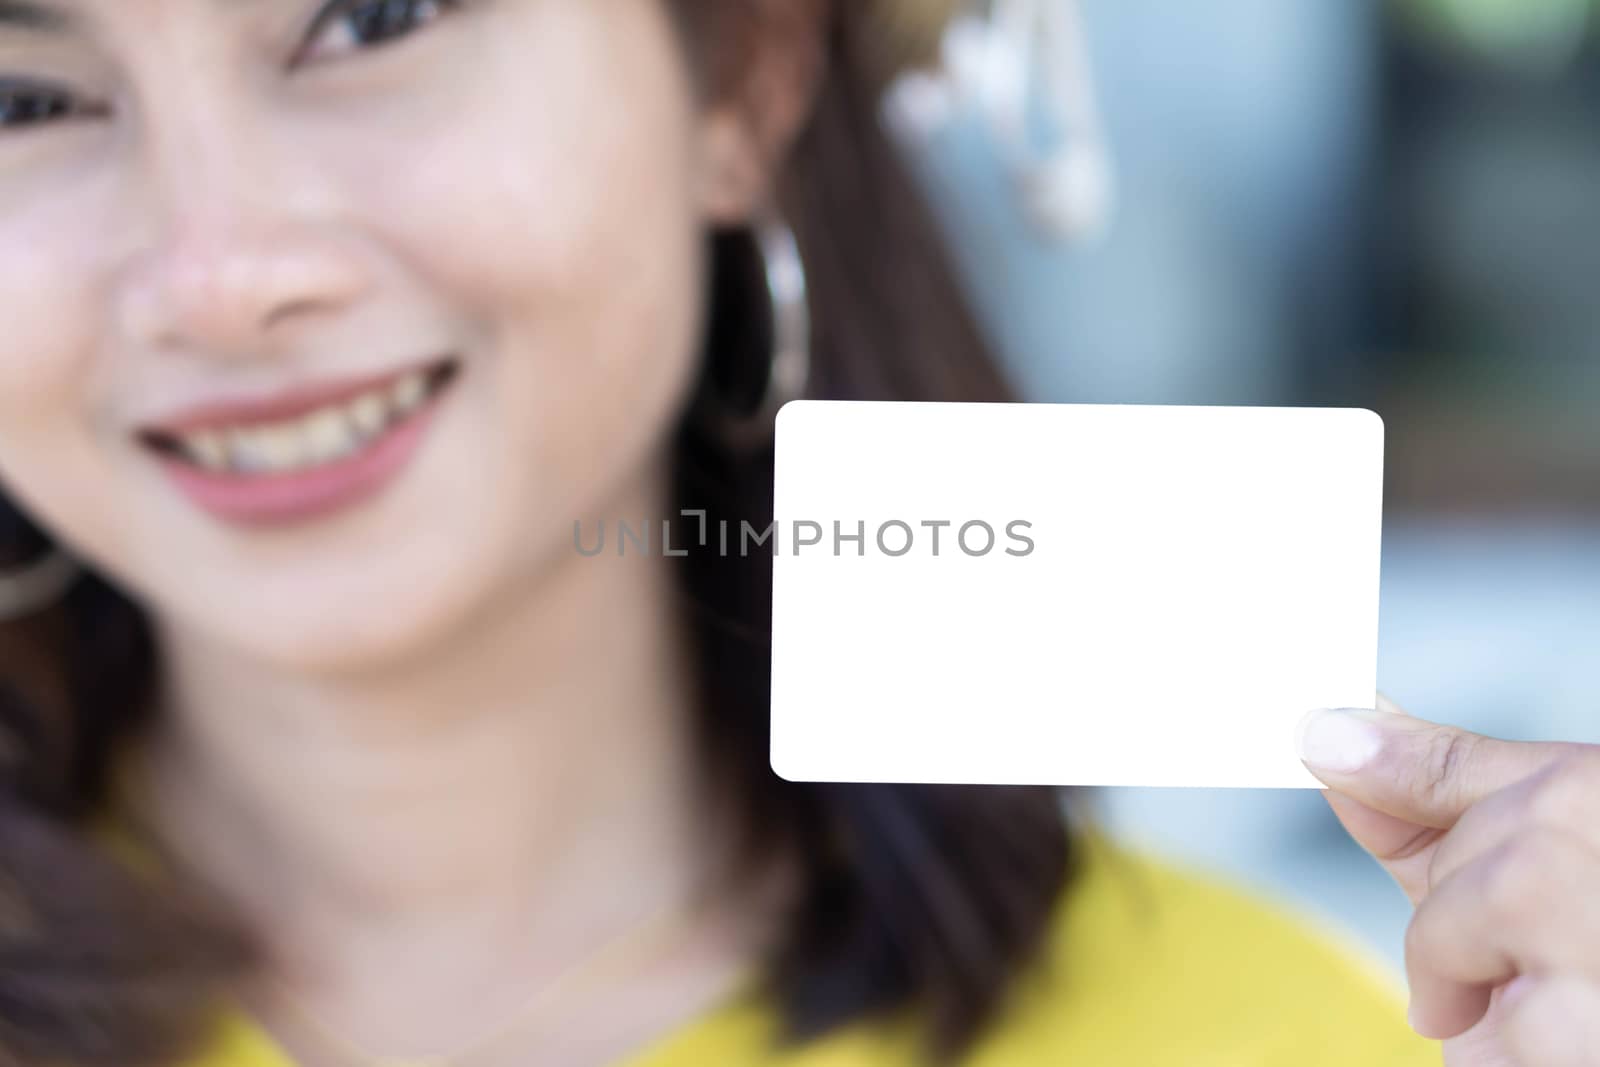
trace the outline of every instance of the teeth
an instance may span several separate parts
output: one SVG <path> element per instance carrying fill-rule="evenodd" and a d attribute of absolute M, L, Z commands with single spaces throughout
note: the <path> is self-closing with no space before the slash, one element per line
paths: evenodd
<path fill-rule="evenodd" d="M 349 420 L 359 434 L 366 438 L 371 438 L 381 432 L 389 422 L 390 409 L 384 397 L 376 394 L 365 394 L 351 403 L 346 409 Z"/>
<path fill-rule="evenodd" d="M 230 470 L 247 473 L 274 473 L 323 464 L 348 456 L 379 435 L 392 424 L 423 405 L 431 391 L 427 374 L 419 371 L 407 375 L 387 389 L 366 393 L 345 404 L 316 411 L 291 422 L 178 435 L 178 443 L 188 459 L 205 469 L 218 472 Z"/>
<path fill-rule="evenodd" d="M 231 431 L 228 437 L 232 468 L 242 472 L 261 472 L 286 470 L 303 465 L 303 435 L 293 427 L 280 428 L 242 429 Z"/>
<path fill-rule="evenodd" d="M 391 405 L 399 414 L 406 414 L 414 410 L 427 398 L 427 378 L 424 372 L 417 371 L 404 377 L 393 386 L 389 398 Z"/>
<path fill-rule="evenodd" d="M 222 434 L 214 432 L 201 432 L 185 436 L 181 442 L 188 457 L 199 465 L 209 470 L 220 471 L 227 469 L 229 461 L 229 450 L 227 441 Z"/>
<path fill-rule="evenodd" d="M 362 442 L 342 410 L 332 409 L 314 413 L 303 420 L 301 434 L 310 462 L 326 462 L 343 457 L 356 449 Z"/>

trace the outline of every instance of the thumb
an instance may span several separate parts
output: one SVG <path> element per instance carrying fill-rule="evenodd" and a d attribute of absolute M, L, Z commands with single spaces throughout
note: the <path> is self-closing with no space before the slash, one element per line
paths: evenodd
<path fill-rule="evenodd" d="M 1326 709 L 1312 712 L 1302 721 L 1299 732 L 1300 754 L 1308 769 L 1332 789 L 1375 811 L 1417 826 L 1444 829 L 1452 826 L 1465 810 L 1483 798 L 1529 776 L 1571 751 L 1571 744 L 1503 741 L 1409 716 L 1397 709 Z"/>

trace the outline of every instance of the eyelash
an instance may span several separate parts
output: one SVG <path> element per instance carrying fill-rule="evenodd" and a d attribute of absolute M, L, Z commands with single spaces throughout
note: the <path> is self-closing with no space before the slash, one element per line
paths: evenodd
<path fill-rule="evenodd" d="M 378 36 L 370 41 L 354 44 L 353 50 L 378 48 L 414 34 L 463 5 L 467 0 L 333 0 L 315 18 L 307 35 L 307 42 L 296 55 L 297 64 L 321 34 L 342 20 L 353 29 L 358 26 L 361 32 L 377 32 Z"/>
<path fill-rule="evenodd" d="M 64 118 L 86 116 L 103 110 L 77 101 L 68 92 L 53 87 L 22 82 L 0 84 L 0 129 L 8 129 L 38 124 Z"/>
<path fill-rule="evenodd" d="M 314 58 L 314 49 L 320 37 L 344 21 L 354 41 L 345 52 L 371 51 L 397 42 L 418 32 L 462 6 L 468 0 L 331 0 L 314 18 L 304 42 L 296 52 L 291 67 L 322 61 Z M 38 83 L 0 81 L 0 134 L 73 118 L 102 117 L 110 110 L 101 104 L 80 102 L 66 89 Z"/>

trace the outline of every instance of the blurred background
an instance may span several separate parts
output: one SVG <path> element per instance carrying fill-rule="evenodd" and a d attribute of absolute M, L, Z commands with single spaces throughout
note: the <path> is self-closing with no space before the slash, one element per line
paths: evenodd
<path fill-rule="evenodd" d="M 1062 402 L 1353 405 L 1375 408 L 1387 421 L 1386 515 L 1380 649 L 1381 688 L 1415 714 L 1506 737 L 1600 740 L 1600 13 L 1590 0 L 1078 0 L 1077 17 L 1092 70 L 1095 117 L 1114 171 L 1115 210 L 1067 241 L 1040 229 L 1021 207 L 1001 134 L 979 106 L 922 103 L 913 147 L 993 337 L 1031 400 Z M 1101 819 L 1121 837 L 1228 875 L 1315 913 L 1398 965 L 1409 906 L 1387 877 L 1345 838 L 1318 793 L 1294 791 L 1109 790 L 1100 795 Z"/>

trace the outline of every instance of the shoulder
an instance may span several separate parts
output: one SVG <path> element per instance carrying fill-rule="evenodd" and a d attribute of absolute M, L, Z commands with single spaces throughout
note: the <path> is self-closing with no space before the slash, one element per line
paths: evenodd
<path fill-rule="evenodd" d="M 1097 838 L 1082 838 L 1080 873 L 1061 899 L 1039 959 L 1014 990 L 1009 1006 L 961 1067 L 995 1067 L 1055 1063 L 1224 1065 L 1234 1067 L 1363 1065 L 1367 1067 L 1404 1067 L 1440 1063 L 1439 1045 L 1416 1036 L 1404 1020 L 1405 996 L 1399 978 L 1352 943 L 1263 898 L 1211 876 L 1109 845 Z M 861 1024 L 781 1055 L 764 1051 L 774 1023 L 766 1007 L 751 1005 L 697 1025 L 627 1067 L 680 1067 L 707 1062 L 785 1067 L 909 1067 L 920 1062 L 908 1028 Z"/>
<path fill-rule="evenodd" d="M 1064 895 L 1039 967 L 1020 984 L 1011 1010 L 975 1058 L 975 1065 L 1029 1062 L 1026 1056 L 1085 1056 L 1087 1062 L 1181 1062 L 1192 1064 L 1403 1065 L 1440 1062 L 1439 1045 L 1416 1036 L 1405 1020 L 1405 994 L 1401 979 L 1355 941 L 1223 879 L 1088 838 L 1081 839 L 1081 876 Z"/>

